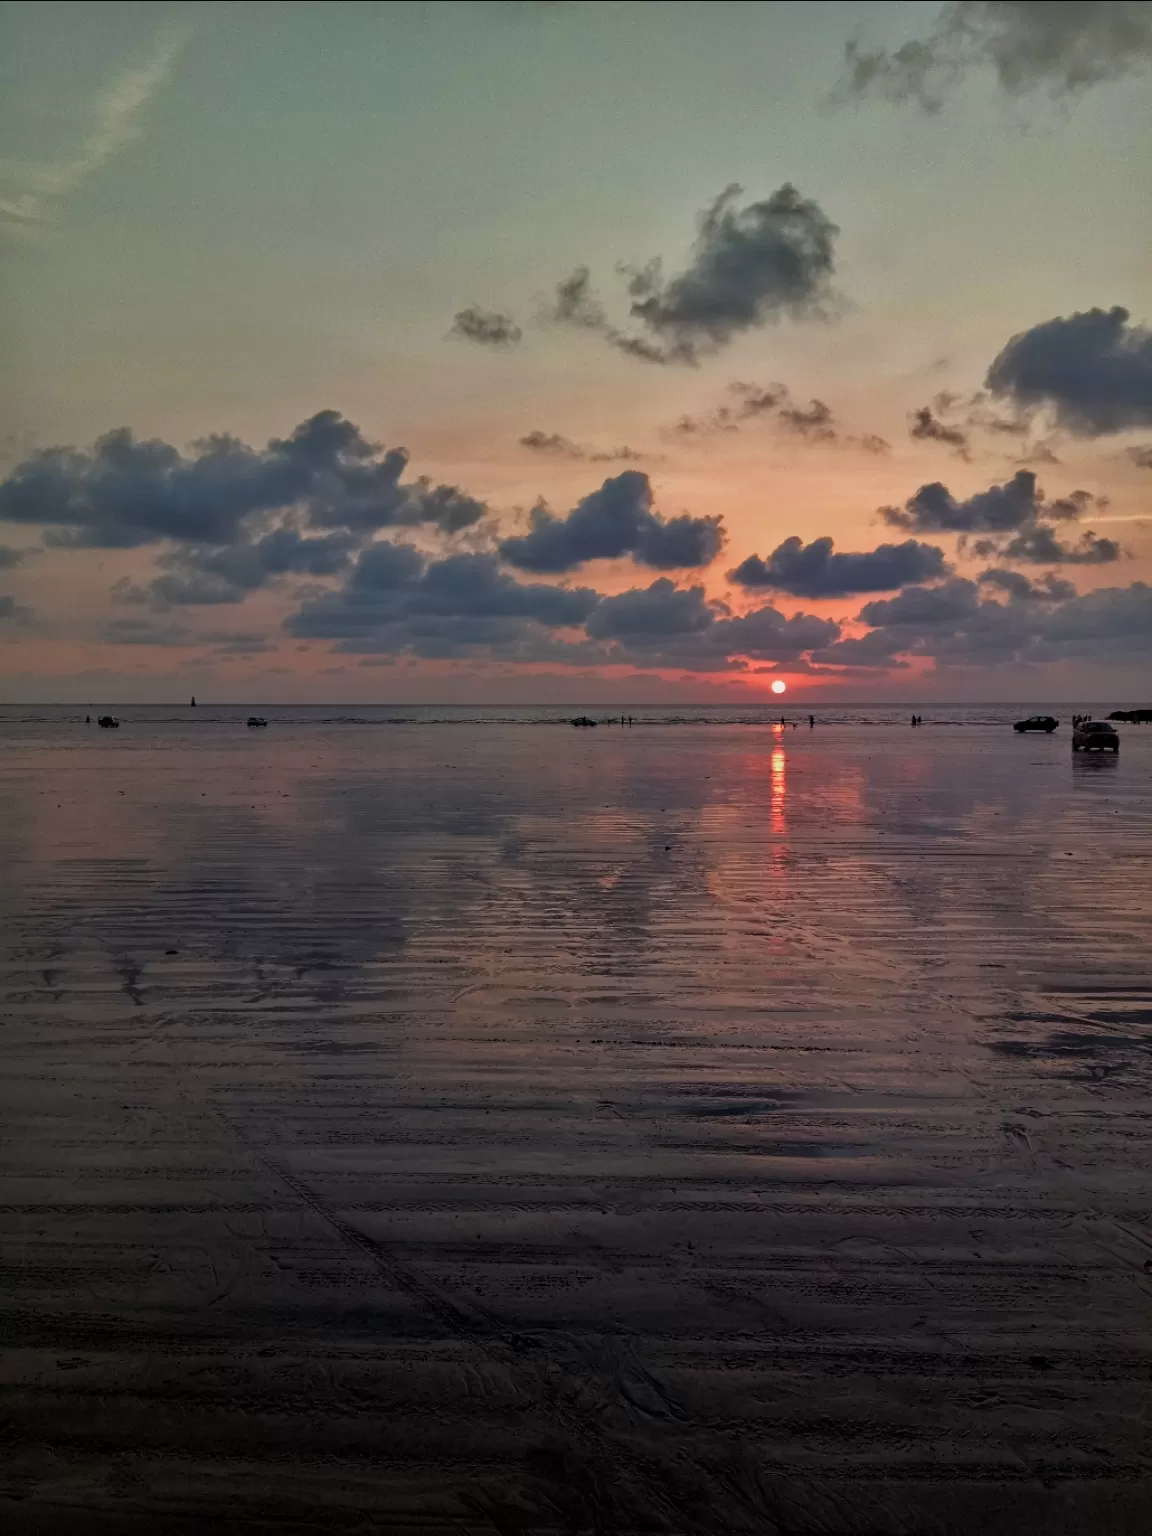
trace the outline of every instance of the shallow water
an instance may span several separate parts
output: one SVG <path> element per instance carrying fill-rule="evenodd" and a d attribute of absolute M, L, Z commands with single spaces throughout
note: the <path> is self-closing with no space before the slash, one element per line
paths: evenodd
<path fill-rule="evenodd" d="M 0 1047 L 4 1516 L 9 1529 L 67 1531 L 336 1530 L 544 1532 L 1141 1531 L 1147 1526 L 1152 1232 L 1152 728 L 1123 727 L 1119 759 L 1071 756 L 1068 735 L 1016 737 L 1003 723 L 1032 709 L 939 710 L 957 728 L 909 730 L 905 707 L 807 730 L 656 717 L 633 729 L 531 731 L 478 713 L 456 732 L 407 711 L 403 730 L 354 729 L 317 711 L 265 709 L 267 732 L 237 724 L 250 711 L 121 712 L 120 732 L 86 730 L 60 713 L 7 710 L 0 731 Z"/>

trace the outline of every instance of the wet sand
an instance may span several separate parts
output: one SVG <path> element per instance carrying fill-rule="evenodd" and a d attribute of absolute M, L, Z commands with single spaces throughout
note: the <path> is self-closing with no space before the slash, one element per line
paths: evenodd
<path fill-rule="evenodd" d="M 366 1532 L 623 1533 L 1137 1533 L 1152 1521 L 1152 1069 L 1152 730 L 1126 727 L 1120 760 L 1071 758 L 1067 730 L 1040 740 L 997 729 L 853 730 L 464 728 L 125 729 L 24 732 L 0 743 L 0 1115 L 3 1119 L 0 1526 L 15 1533 Z"/>

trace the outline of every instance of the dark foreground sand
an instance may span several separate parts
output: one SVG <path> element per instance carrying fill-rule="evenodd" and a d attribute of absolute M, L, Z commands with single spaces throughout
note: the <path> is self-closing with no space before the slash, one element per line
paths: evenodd
<path fill-rule="evenodd" d="M 3 1122 L 0 1529 L 15 1533 L 368 1532 L 615 1533 L 1144 1533 L 1152 1520 L 1152 1070 L 1152 732 L 1129 729 L 1120 761 L 1071 759 L 1067 736 L 1026 740 L 992 729 L 789 731 L 783 747 L 752 729 L 409 728 L 145 730 L 8 739 L 0 752 L 0 1112 Z"/>

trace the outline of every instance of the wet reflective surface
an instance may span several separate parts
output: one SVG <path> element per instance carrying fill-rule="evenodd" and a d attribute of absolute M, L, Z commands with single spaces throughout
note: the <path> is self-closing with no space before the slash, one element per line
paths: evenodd
<path fill-rule="evenodd" d="M 1148 1519 L 1152 1167 L 1152 728 L 1123 727 L 1120 759 L 1071 756 L 1068 735 L 1017 737 L 1001 725 L 797 730 L 717 725 L 586 731 L 408 725 L 389 733 L 288 721 L 258 733 L 138 723 L 117 733 L 27 724 L 0 743 L 0 1102 L 4 1118 L 1 1514 L 17 1530 L 423 1530 L 518 1532 L 1145 1530 Z"/>

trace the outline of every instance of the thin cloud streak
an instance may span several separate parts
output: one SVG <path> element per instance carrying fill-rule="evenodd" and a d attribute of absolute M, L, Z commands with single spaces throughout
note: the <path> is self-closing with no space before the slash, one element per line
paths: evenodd
<path fill-rule="evenodd" d="M 36 166 L 4 166 L 10 181 L 24 184 L 11 196 L 0 199 L 0 223 L 16 229 L 38 226 L 50 222 L 59 204 L 141 134 L 140 114 L 168 80 L 176 59 L 189 40 L 189 31 L 168 29 L 158 35 L 147 58 L 125 70 L 97 97 L 93 105 L 91 127 L 69 159 Z"/>

